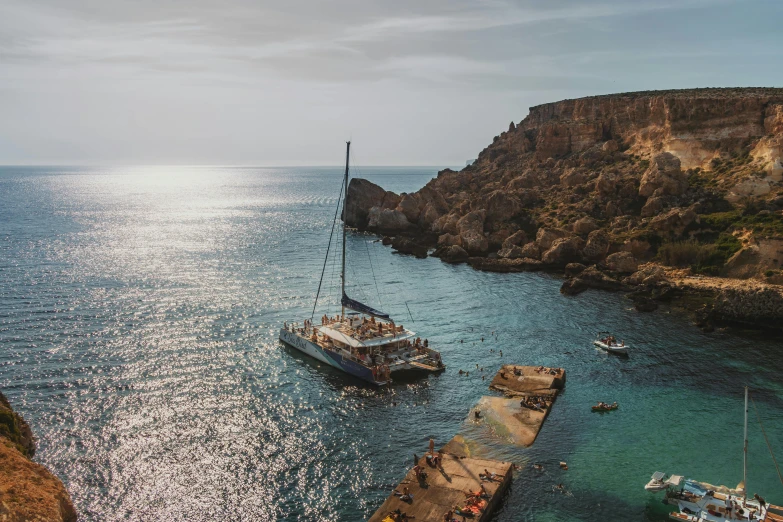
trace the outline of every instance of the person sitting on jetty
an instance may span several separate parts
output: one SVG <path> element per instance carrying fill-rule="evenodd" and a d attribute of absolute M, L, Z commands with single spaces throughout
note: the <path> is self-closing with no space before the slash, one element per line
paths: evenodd
<path fill-rule="evenodd" d="M 483 474 L 480 474 L 480 477 L 484 477 L 486 479 L 484 480 L 493 481 L 498 480 L 498 481 L 504 477 L 504 475 L 501 475 L 494 472 L 490 472 L 489 470 L 485 468 Z"/>
<path fill-rule="evenodd" d="M 413 500 L 413 495 L 409 493 L 409 489 L 406 485 L 406 487 L 404 487 L 402 493 L 396 490 L 394 491 L 394 495 L 399 497 L 401 501 L 412 502 Z"/>
<path fill-rule="evenodd" d="M 418 480 L 423 482 L 426 481 L 427 474 L 422 467 L 417 464 L 413 469 Z"/>
<path fill-rule="evenodd" d="M 444 515 L 443 520 L 443 522 L 456 522 L 456 520 L 454 517 L 454 511 L 453 509 L 449 509 Z"/>

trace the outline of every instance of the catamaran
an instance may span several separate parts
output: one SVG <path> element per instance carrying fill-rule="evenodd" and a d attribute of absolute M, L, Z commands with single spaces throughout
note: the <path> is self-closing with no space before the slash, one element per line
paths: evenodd
<path fill-rule="evenodd" d="M 783 522 L 783 507 L 767 504 L 763 498 L 756 495 L 751 499 L 747 499 L 747 459 L 748 445 L 747 430 L 748 408 L 748 388 L 745 386 L 745 419 L 744 438 L 743 481 L 734 489 L 693 480 L 684 480 L 682 475 L 667 476 L 664 472 L 656 472 L 645 486 L 648 491 L 666 491 L 664 503 L 677 506 L 678 510 L 669 514 L 669 519 L 687 522 L 701 522 L 705 521 L 716 522 L 740 520 L 762 522 Z"/>
<path fill-rule="evenodd" d="M 347 196 L 349 173 L 350 142 L 347 142 L 344 180 L 332 228 L 333 233 L 341 203 L 343 208 L 341 290 L 341 313 L 334 316 L 325 315 L 320 318 L 320 325 L 313 322 L 329 253 L 328 247 L 311 317 L 299 323 L 284 323 L 279 334 L 280 341 L 322 362 L 372 384 L 380 386 L 391 383 L 394 375 L 406 371 L 435 373 L 445 369 L 440 353 L 429 346 L 428 340 L 421 340 L 414 332 L 395 323 L 388 314 L 348 297 L 346 293 L 346 244 L 345 203 Z"/>

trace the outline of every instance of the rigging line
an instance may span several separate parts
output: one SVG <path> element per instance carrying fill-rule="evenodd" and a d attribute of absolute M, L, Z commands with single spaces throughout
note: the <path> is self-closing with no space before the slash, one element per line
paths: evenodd
<path fill-rule="evenodd" d="M 369 263 L 370 265 L 372 275 L 378 297 L 380 308 L 384 307 L 382 301 L 380 294 L 377 283 L 377 279 L 375 275 L 372 261 L 370 253 L 369 247 L 366 240 L 363 241 L 365 245 Z"/>
<path fill-rule="evenodd" d="M 342 198 L 343 190 L 343 184 L 341 183 L 340 193 L 338 197 L 338 204 L 335 213 L 329 239 L 329 242 L 323 268 L 322 269 L 322 273 L 320 278 L 316 297 L 313 309 L 311 316 L 311 320 L 313 319 L 317 305 L 318 300 L 328 259 L 330 249 L 338 213 L 340 208 L 340 203 L 339 203 Z"/>
<path fill-rule="evenodd" d="M 381 267 L 381 262 L 378 254 L 377 247 L 379 243 L 379 240 L 375 240 L 377 241 L 373 241 L 373 247 L 370 251 L 371 256 L 376 258 L 376 264 L 380 265 L 379 266 L 379 270 Z M 379 295 L 379 300 L 386 297 L 383 296 L 385 296 L 387 292 L 383 292 L 385 293 Z"/>
<path fill-rule="evenodd" d="M 408 305 L 407 301 L 405 301 L 405 305 L 411 319 L 411 321 L 415 323 L 415 320 L 413 318 L 409 308 Z"/>
<path fill-rule="evenodd" d="M 332 268 L 329 285 L 329 292 L 327 298 L 327 309 L 332 303 L 332 296 L 334 289 L 334 283 L 336 270 L 337 256 L 333 254 L 332 257 Z"/>
<path fill-rule="evenodd" d="M 758 411 L 752 396 L 751 397 L 751 401 L 753 404 L 754 409 L 766 443 L 776 469 L 779 479 L 783 486 L 783 475 L 781 475 L 781 471 L 776 459 L 760 418 Z"/>

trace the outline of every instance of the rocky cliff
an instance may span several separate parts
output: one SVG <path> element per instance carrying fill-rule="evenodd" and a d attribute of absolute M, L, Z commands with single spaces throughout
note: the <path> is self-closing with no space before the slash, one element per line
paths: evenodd
<path fill-rule="evenodd" d="M 30 460 L 35 452 L 35 444 L 32 432 L 25 420 L 13 410 L 4 395 L 0 392 L 0 519 L 4 522 L 25 522 L 29 521 L 54 522 L 75 522 L 78 518 L 67 491 L 59 479 L 42 466 Z"/>
<path fill-rule="evenodd" d="M 556 102 L 531 108 L 528 116 L 496 137 L 475 162 L 458 172 L 446 169 L 417 193 L 396 195 L 361 179 L 350 182 L 345 220 L 349 225 L 391 236 L 407 236 L 408 242 L 436 248 L 434 254 L 449 262 L 470 262 L 475 268 L 500 271 L 559 268 L 574 262 L 625 275 L 636 271 L 638 264 L 650 261 L 704 275 L 758 280 L 770 284 L 783 283 L 783 89 L 740 88 L 642 92 L 600 96 Z"/>

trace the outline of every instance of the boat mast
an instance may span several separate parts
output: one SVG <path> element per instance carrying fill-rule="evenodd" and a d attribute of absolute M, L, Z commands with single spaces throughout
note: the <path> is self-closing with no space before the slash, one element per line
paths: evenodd
<path fill-rule="evenodd" d="M 350 141 L 346 141 L 346 158 L 344 180 L 343 218 L 342 259 L 341 282 L 341 291 L 342 289 L 341 299 L 342 303 L 342 296 L 345 296 L 346 274 L 345 276 L 346 258 L 346 231 L 347 227 L 346 222 L 347 217 L 346 214 L 346 207 L 348 184 L 349 167 Z M 341 311 L 341 317 L 344 318 L 345 314 L 345 307 L 343 304 Z"/>
<path fill-rule="evenodd" d="M 749 387 L 745 386 L 745 405 L 744 428 L 743 465 L 743 497 L 745 501 L 747 498 L 747 465 L 748 443 L 747 431 L 748 427 L 748 388 Z"/>

